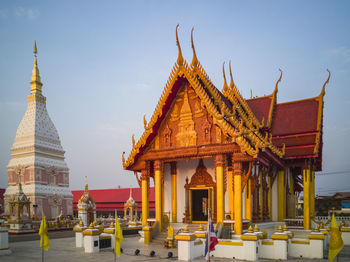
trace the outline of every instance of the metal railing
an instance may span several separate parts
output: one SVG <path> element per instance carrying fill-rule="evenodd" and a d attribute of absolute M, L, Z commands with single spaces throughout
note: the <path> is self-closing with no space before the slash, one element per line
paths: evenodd
<path fill-rule="evenodd" d="M 284 219 L 285 224 L 286 222 L 287 227 L 290 227 L 303 228 L 304 224 L 304 221 L 302 216 L 298 216 L 297 218 L 292 218 L 294 219 L 288 218 L 289 219 Z M 317 216 L 313 218 L 310 219 L 317 224 L 321 224 L 321 223 L 325 224 L 329 224 L 331 221 L 331 216 Z M 339 225 L 340 224 L 345 222 L 348 224 L 350 224 L 350 216 L 335 216 L 336 219 Z"/>

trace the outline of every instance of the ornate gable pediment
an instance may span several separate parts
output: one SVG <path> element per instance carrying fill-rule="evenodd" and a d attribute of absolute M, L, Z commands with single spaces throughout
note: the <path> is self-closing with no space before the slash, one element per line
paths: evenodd
<path fill-rule="evenodd" d="M 144 121 L 145 130 L 138 142 L 134 144 L 130 153 L 126 160 L 122 155 L 123 166 L 125 169 L 132 170 L 139 157 L 147 152 L 149 148 L 156 149 L 165 149 L 179 147 L 185 147 L 213 143 L 222 143 L 231 142 L 235 143 L 240 147 L 242 152 L 253 157 L 257 157 L 260 151 L 265 151 L 265 148 L 269 148 L 273 153 L 279 157 L 283 157 L 283 152 L 274 146 L 271 141 L 267 140 L 261 130 L 262 124 L 258 121 L 241 95 L 235 86 L 231 86 L 225 91 L 226 95 L 220 92 L 212 83 L 197 59 L 194 60 L 190 66 L 183 58 L 178 40 L 177 42 L 179 53 L 177 61 L 174 66 L 149 123 Z M 188 92 L 187 97 L 178 95 L 185 89 Z M 183 102 L 188 99 L 188 104 Z M 167 128 L 167 132 L 162 132 Z M 214 125 L 219 128 L 213 128 Z"/>
<path fill-rule="evenodd" d="M 213 181 L 212 177 L 207 171 L 206 167 L 204 166 L 203 159 L 200 159 L 195 173 L 191 178 L 191 180 L 189 184 L 188 185 L 189 188 L 196 187 L 204 186 L 207 187 L 216 187 L 216 183 Z"/>

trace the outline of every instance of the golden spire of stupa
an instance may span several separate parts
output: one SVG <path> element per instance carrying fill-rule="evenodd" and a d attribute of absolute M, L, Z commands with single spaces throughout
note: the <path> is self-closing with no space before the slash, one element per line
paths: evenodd
<path fill-rule="evenodd" d="M 34 43 L 34 51 L 33 49 L 34 55 L 34 66 L 32 72 L 32 80 L 30 83 L 31 87 L 31 91 L 32 95 L 34 93 L 42 94 L 42 85 L 38 67 L 37 60 L 37 51 L 36 40 Z"/>
<path fill-rule="evenodd" d="M 84 192 L 87 193 L 88 191 L 88 180 L 86 175 L 85 178 L 85 185 Z"/>

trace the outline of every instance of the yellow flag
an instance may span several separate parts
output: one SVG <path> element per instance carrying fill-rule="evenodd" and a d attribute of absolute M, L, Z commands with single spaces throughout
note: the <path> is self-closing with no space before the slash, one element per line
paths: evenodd
<path fill-rule="evenodd" d="M 47 227 L 46 218 L 44 214 L 43 213 L 43 218 L 42 218 L 40 227 L 39 231 L 40 239 L 40 246 L 42 249 L 43 247 L 45 251 L 48 251 L 50 244 L 49 246 L 49 241 Z"/>
<path fill-rule="evenodd" d="M 343 239 L 342 241 L 341 233 L 339 230 L 339 228 L 333 212 L 332 217 L 330 231 L 329 251 L 328 257 L 329 261 L 331 261 L 332 262 L 344 246 Z"/>
<path fill-rule="evenodd" d="M 120 257 L 121 253 L 120 249 L 120 245 L 123 241 L 123 236 L 122 231 L 120 227 L 119 221 L 116 213 L 115 224 L 115 252 L 118 257 Z"/>

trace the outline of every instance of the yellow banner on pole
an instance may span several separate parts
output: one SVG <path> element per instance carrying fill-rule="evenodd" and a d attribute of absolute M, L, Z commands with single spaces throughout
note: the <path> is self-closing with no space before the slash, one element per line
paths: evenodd
<path fill-rule="evenodd" d="M 39 233 L 40 237 L 40 247 L 44 249 L 46 251 L 48 251 L 49 247 L 50 247 L 49 242 L 47 226 L 46 219 L 45 215 L 43 213 L 43 218 L 42 218 L 40 227 L 38 235 Z"/>
<path fill-rule="evenodd" d="M 344 245 L 338 225 L 334 215 L 334 213 L 333 212 L 332 217 L 330 231 L 329 251 L 328 257 L 329 261 L 331 261 L 332 262 L 344 246 Z"/>
<path fill-rule="evenodd" d="M 123 236 L 122 231 L 120 227 L 119 220 L 117 216 L 117 212 L 115 212 L 115 252 L 118 257 L 120 257 L 121 253 L 121 251 L 120 246 L 123 241 Z"/>

